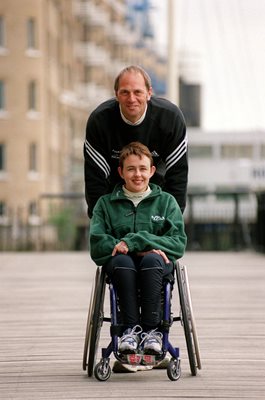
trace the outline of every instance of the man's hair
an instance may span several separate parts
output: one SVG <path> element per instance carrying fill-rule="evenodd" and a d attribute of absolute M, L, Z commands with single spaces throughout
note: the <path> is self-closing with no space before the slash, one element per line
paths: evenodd
<path fill-rule="evenodd" d="M 139 142 L 132 142 L 122 148 L 119 159 L 119 165 L 122 169 L 124 164 L 125 159 L 131 155 L 135 155 L 140 157 L 138 158 L 142 158 L 142 156 L 144 156 L 148 157 L 150 161 L 150 165 L 153 166 L 153 159 L 152 155 L 147 146 Z"/>
<path fill-rule="evenodd" d="M 150 90 L 151 86 L 152 86 L 151 81 L 151 79 L 147 72 L 141 67 L 136 65 L 133 65 L 126 67 L 122 70 L 120 72 L 116 78 L 115 77 L 114 86 L 114 90 L 116 94 L 118 92 L 120 79 L 125 73 L 130 72 L 138 73 L 142 75 L 146 86 L 147 90 Z"/>

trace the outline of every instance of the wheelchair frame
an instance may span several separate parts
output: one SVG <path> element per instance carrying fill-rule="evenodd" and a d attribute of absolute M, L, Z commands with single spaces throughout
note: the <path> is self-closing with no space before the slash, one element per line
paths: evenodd
<path fill-rule="evenodd" d="M 165 282 L 164 286 L 163 317 L 162 325 L 163 341 L 163 352 L 160 356 L 129 355 L 124 357 L 119 355 L 118 350 L 119 323 L 118 320 L 118 302 L 116 296 L 116 292 L 111 282 L 107 282 L 107 277 L 101 267 L 97 267 L 95 278 L 90 297 L 83 356 L 83 370 L 86 371 L 89 377 L 95 376 L 99 381 L 106 381 L 111 376 L 110 355 L 113 353 L 116 359 L 122 363 L 137 365 L 141 363 L 148 365 L 155 365 L 164 359 L 168 351 L 171 356 L 167 369 L 167 374 L 169 379 L 175 381 L 179 379 L 181 374 L 179 348 L 173 347 L 169 341 L 169 328 L 175 321 L 179 321 L 183 327 L 184 331 L 191 373 L 193 376 L 197 376 L 197 370 L 201 368 L 200 352 L 195 320 L 193 311 L 187 271 L 186 267 L 177 262 L 175 268 L 179 295 L 180 311 L 179 316 L 175 317 L 171 315 L 171 286 L 170 282 Z M 107 347 L 101 349 L 102 355 L 100 361 L 95 365 L 97 355 L 101 329 L 104 322 L 110 322 L 111 340 Z M 104 314 L 105 291 L 107 283 L 109 287 L 110 301 L 110 316 L 106 317 Z"/>

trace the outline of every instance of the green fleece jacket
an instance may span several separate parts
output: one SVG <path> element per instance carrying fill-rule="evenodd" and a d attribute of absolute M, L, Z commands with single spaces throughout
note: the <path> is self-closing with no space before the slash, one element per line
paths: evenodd
<path fill-rule="evenodd" d="M 140 202 L 137 207 L 125 196 L 121 184 L 117 184 L 112 193 L 102 196 L 98 201 L 93 211 L 93 215 L 90 226 L 90 249 L 91 257 L 97 265 L 104 265 L 110 258 L 115 245 L 122 240 L 127 244 L 130 253 L 134 253 L 156 249 L 164 251 L 169 259 L 173 261 L 181 257 L 184 253 L 187 239 L 184 229 L 184 223 L 182 214 L 178 204 L 173 196 L 166 192 L 163 192 L 160 187 L 154 184 L 150 184 L 151 193 Z"/>

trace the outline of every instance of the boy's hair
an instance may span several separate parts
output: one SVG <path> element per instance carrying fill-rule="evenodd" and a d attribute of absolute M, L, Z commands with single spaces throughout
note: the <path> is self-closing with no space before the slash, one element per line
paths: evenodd
<path fill-rule="evenodd" d="M 147 72 L 141 67 L 137 65 L 132 65 L 127 67 L 126 67 L 119 73 L 114 82 L 114 89 L 115 93 L 117 93 L 119 88 L 119 83 L 120 79 L 125 73 L 129 72 L 140 73 L 143 77 L 147 91 L 148 89 L 149 91 L 152 85 L 151 83 L 151 79 Z"/>
<path fill-rule="evenodd" d="M 128 156 L 133 155 L 139 156 L 141 159 L 143 155 L 144 156 L 148 157 L 150 160 L 150 165 L 153 166 L 153 159 L 152 155 L 147 146 L 139 142 L 132 142 L 122 148 L 119 159 L 119 166 L 123 169 L 124 161 Z"/>

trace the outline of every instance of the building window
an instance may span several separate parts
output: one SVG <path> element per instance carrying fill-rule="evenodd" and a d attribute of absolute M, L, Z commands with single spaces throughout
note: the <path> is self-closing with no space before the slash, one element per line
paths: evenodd
<path fill-rule="evenodd" d="M 31 111 L 36 111 L 37 107 L 37 95 L 36 82 L 34 81 L 30 81 L 28 87 L 28 109 Z"/>
<path fill-rule="evenodd" d="M 4 17 L 0 15 L 0 47 L 5 47 L 5 32 Z"/>
<path fill-rule="evenodd" d="M 93 80 L 92 71 L 92 70 L 91 66 L 85 66 L 84 69 L 84 80 L 85 82 L 89 82 Z"/>
<path fill-rule="evenodd" d="M 31 49 L 35 49 L 37 48 L 36 31 L 36 22 L 34 18 L 29 18 L 27 21 L 27 48 Z"/>
<path fill-rule="evenodd" d="M 0 217 L 2 217 L 6 215 L 6 204 L 2 201 L 0 201 Z"/>
<path fill-rule="evenodd" d="M 260 157 L 263 159 L 265 159 L 265 144 L 262 144 L 260 148 Z"/>
<path fill-rule="evenodd" d="M 0 200 L 0 225 L 5 226 L 7 226 L 9 222 L 8 220 L 7 207 L 6 203 L 5 202 Z"/>
<path fill-rule="evenodd" d="M 2 80 L 0 80 L 0 111 L 6 110 L 5 109 L 5 82 Z"/>
<path fill-rule="evenodd" d="M 28 210 L 28 223 L 31 225 L 39 225 L 40 223 L 40 217 L 38 214 L 38 206 L 36 201 L 33 201 L 29 203 Z"/>
<path fill-rule="evenodd" d="M 5 150 L 5 145 L 6 144 L 0 143 L 0 171 L 5 171 L 6 167 Z"/>
<path fill-rule="evenodd" d="M 253 178 L 256 179 L 264 179 L 265 177 L 265 168 L 261 168 L 263 167 L 259 168 L 254 168 L 252 172 Z"/>
<path fill-rule="evenodd" d="M 36 216 L 37 214 L 37 203 L 34 201 L 33 201 L 29 203 L 29 215 L 32 216 Z"/>
<path fill-rule="evenodd" d="M 31 143 L 29 149 L 29 171 L 32 172 L 36 172 L 37 170 L 37 147 L 36 143 Z"/>
<path fill-rule="evenodd" d="M 179 83 L 179 88 L 180 108 L 183 113 L 188 127 L 201 127 L 201 86 L 198 84 L 192 84 L 187 82 L 181 77 Z"/>
<path fill-rule="evenodd" d="M 253 157 L 253 146 L 249 145 L 236 145 L 230 144 L 232 145 L 222 145 L 221 148 L 221 157 L 224 159 L 236 159 L 243 158 L 252 159 Z"/>
<path fill-rule="evenodd" d="M 194 158 L 212 158 L 213 154 L 213 150 L 212 146 L 208 145 L 190 145 L 189 148 L 189 157 Z"/>

